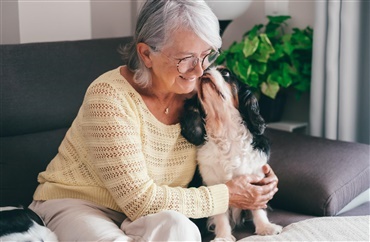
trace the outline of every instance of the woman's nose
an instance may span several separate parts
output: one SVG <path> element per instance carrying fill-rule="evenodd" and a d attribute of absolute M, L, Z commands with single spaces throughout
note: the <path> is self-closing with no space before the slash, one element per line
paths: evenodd
<path fill-rule="evenodd" d="M 190 72 L 198 77 L 202 76 L 204 72 L 203 65 L 202 67 L 202 62 L 200 61 L 198 61 L 196 65 L 195 65 L 193 70 Z"/>

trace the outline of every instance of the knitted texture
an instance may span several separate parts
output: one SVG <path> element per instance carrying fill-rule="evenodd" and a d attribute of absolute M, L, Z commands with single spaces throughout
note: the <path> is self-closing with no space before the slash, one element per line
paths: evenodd
<path fill-rule="evenodd" d="M 186 188 L 193 176 L 196 166 L 196 148 L 185 140 L 180 133 L 180 124 L 166 125 L 157 120 L 150 112 L 140 96 L 120 74 L 119 67 L 102 75 L 91 84 L 87 91 L 82 105 L 76 118 L 61 144 L 57 155 L 50 163 L 45 171 L 39 174 L 38 179 L 40 184 L 34 194 L 34 200 L 45 200 L 63 198 L 75 198 L 88 200 L 115 210 L 124 212 L 130 219 L 134 220 L 142 216 L 165 210 L 174 210 L 192 218 L 199 218 L 225 212 L 228 206 L 228 194 L 227 187 L 223 184 L 209 187 L 191 188 Z"/>

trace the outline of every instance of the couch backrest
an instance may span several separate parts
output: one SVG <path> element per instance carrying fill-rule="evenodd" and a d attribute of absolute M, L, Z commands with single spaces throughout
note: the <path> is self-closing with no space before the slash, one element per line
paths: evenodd
<path fill-rule="evenodd" d="M 124 63 L 117 50 L 120 45 L 124 45 L 131 41 L 131 37 L 119 38 L 41 43 L 10 45 L 1 45 L 1 87 L 0 134 L 1 150 L 0 154 L 1 176 L 1 200 L 0 206 L 11 205 L 22 205 L 27 206 L 32 199 L 32 194 L 37 184 L 37 174 L 44 169 L 48 163 L 55 155 L 58 147 L 68 128 L 76 115 L 81 104 L 86 90 L 90 83 L 100 75 Z"/>

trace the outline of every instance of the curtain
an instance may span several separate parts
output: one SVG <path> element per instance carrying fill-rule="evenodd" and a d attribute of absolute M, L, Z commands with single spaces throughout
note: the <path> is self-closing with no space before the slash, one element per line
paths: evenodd
<path fill-rule="evenodd" d="M 316 2 L 315 9 L 313 56 L 310 107 L 310 124 L 309 131 L 311 135 L 331 139 L 369 144 L 370 134 L 369 128 L 370 118 L 370 103 L 369 99 L 370 67 L 370 0 L 326 0 Z"/>

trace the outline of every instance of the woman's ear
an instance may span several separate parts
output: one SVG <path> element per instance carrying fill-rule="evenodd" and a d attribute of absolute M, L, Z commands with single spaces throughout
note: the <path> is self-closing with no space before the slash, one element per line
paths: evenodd
<path fill-rule="evenodd" d="M 150 56 L 151 52 L 151 47 L 144 43 L 138 43 L 136 48 L 139 56 L 142 60 L 147 68 L 151 68 L 152 66 L 152 61 Z"/>

